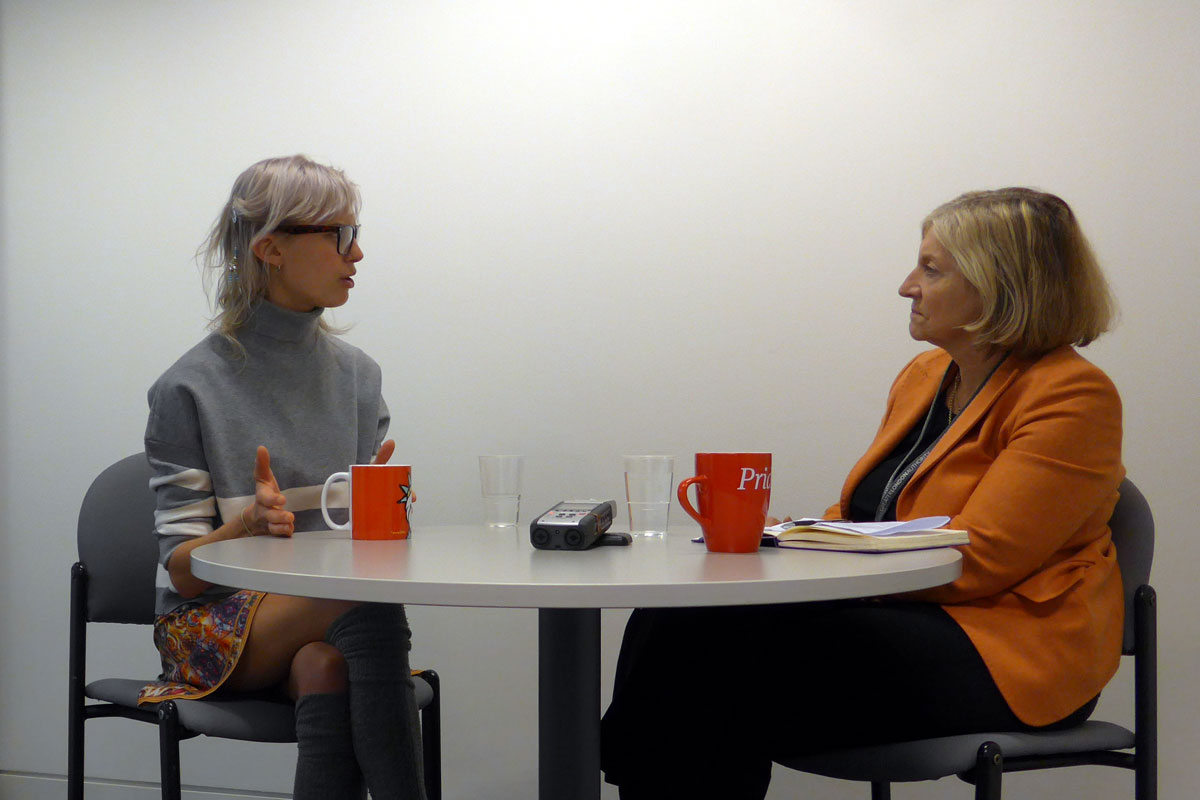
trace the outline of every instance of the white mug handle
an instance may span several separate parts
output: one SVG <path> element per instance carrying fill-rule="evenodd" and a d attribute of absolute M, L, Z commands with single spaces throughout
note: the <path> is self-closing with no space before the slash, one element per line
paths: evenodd
<path fill-rule="evenodd" d="M 323 486 L 321 496 L 321 511 L 325 522 L 330 529 L 347 530 L 351 528 L 352 520 L 348 519 L 348 523 L 339 525 L 333 522 L 328 513 L 327 500 L 328 492 L 332 484 L 340 480 L 345 481 L 349 484 L 350 480 L 350 472 L 339 472 L 333 474 L 328 477 Z"/>

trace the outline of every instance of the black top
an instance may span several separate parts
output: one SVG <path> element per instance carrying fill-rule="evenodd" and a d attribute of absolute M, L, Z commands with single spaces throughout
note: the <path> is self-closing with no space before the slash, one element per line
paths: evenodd
<path fill-rule="evenodd" d="M 886 458 L 864 477 L 852 494 L 849 508 L 851 520 L 857 522 L 874 521 L 877 508 L 887 484 L 892 475 L 899 472 L 900 468 L 922 453 L 930 444 L 938 439 L 949 426 L 948 411 L 944 392 L 939 392 L 933 402 L 932 413 L 922 417 Z M 900 492 L 896 492 L 883 518 L 888 521 L 896 521 L 896 500 Z M 920 436 L 927 417 L 929 421 L 924 431 L 924 436 Z"/>

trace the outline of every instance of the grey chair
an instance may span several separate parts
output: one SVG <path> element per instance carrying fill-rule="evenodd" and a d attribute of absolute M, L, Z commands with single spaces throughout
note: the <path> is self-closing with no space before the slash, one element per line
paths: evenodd
<path fill-rule="evenodd" d="M 1120 486 L 1120 499 L 1109 521 L 1124 582 L 1126 610 L 1123 654 L 1134 658 L 1134 731 L 1113 723 L 1089 720 L 1073 728 L 1047 732 L 989 732 L 837 750 L 797 757 L 775 758 L 777 763 L 796 770 L 842 779 L 871 782 L 873 800 L 890 800 L 890 783 L 931 780 L 954 775 L 975 786 L 975 800 L 1000 800 L 1002 773 L 1082 765 L 1103 765 L 1133 770 L 1136 800 L 1154 800 L 1157 796 L 1156 595 L 1149 583 L 1154 541 L 1154 522 L 1149 505 L 1135 485 L 1127 479 Z"/>
<path fill-rule="evenodd" d="M 120 717 L 158 725 L 162 797 L 171 800 L 180 799 L 179 741 L 200 735 L 260 742 L 295 742 L 294 705 L 285 698 L 258 696 L 227 696 L 220 699 L 162 701 L 151 708 L 138 708 L 135 697 L 148 679 L 106 678 L 89 682 L 85 675 L 88 622 L 152 625 L 154 616 L 157 544 L 153 535 L 155 496 L 149 485 L 151 470 L 143 453 L 124 458 L 104 470 L 93 482 L 82 503 L 77 531 L 79 560 L 71 569 L 71 608 L 69 673 L 68 798 L 82 800 L 84 783 L 84 723 L 91 718 Z M 421 716 L 425 781 L 429 800 L 441 799 L 440 728 L 440 696 L 438 675 L 430 669 L 413 674 Z"/>

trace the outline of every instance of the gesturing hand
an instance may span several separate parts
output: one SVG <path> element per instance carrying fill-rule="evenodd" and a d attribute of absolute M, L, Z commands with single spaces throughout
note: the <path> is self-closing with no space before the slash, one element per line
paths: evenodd
<path fill-rule="evenodd" d="M 380 465 L 386 464 L 390 459 L 394 452 L 396 446 L 394 440 L 388 439 L 381 444 L 379 449 L 372 462 L 373 464 Z M 410 502 L 416 502 L 416 495 L 414 491 L 410 498 Z"/>
<path fill-rule="evenodd" d="M 260 445 L 257 449 L 254 471 L 255 497 L 254 504 L 242 512 L 242 520 L 251 535 L 262 535 L 266 534 L 290 537 L 294 531 L 294 515 L 285 508 L 286 498 L 280 490 L 270 466 L 270 457 L 266 448 Z"/>
<path fill-rule="evenodd" d="M 386 464 L 390 459 L 395 449 L 395 444 L 394 440 L 388 439 L 381 444 L 378 452 L 373 460 L 372 464 Z"/>

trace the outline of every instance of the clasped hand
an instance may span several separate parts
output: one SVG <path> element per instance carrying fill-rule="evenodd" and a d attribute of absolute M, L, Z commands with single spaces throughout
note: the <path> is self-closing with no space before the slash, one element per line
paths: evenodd
<path fill-rule="evenodd" d="M 293 535 L 295 528 L 295 515 L 286 509 L 286 497 L 280 489 L 270 465 L 270 456 L 266 447 L 260 445 L 257 449 L 254 469 L 255 495 L 254 503 L 241 511 L 241 518 L 246 536 L 270 535 L 288 537 Z M 395 449 L 395 442 L 389 439 L 383 442 L 372 463 L 383 464 L 389 461 Z"/>

